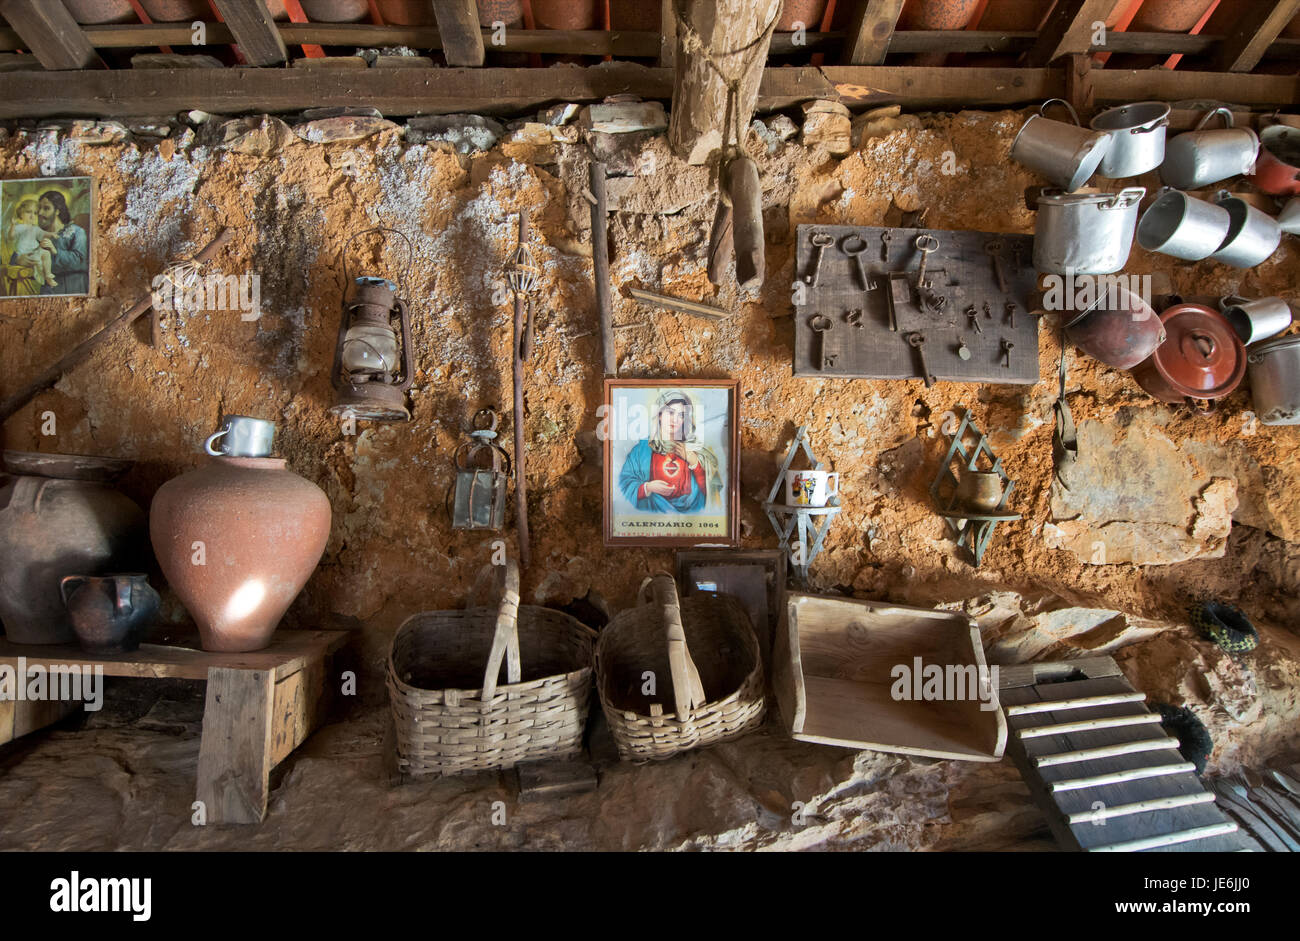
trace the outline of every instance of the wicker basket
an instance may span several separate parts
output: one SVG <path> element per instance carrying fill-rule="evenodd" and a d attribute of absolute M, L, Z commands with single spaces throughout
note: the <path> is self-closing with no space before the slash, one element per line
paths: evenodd
<path fill-rule="evenodd" d="M 506 562 L 499 608 L 428 612 L 410 616 L 394 635 L 387 668 L 387 681 L 396 735 L 398 770 L 407 775 L 441 775 L 508 767 L 524 761 L 572 756 L 580 751 L 590 696 L 594 632 L 569 615 L 539 606 L 519 606 L 519 572 L 514 560 Z M 505 659 L 508 683 L 498 687 L 499 671 Z"/>
<path fill-rule="evenodd" d="M 596 644 L 597 686 L 601 704 L 623 760 L 664 759 L 682 751 L 741 736 L 763 722 L 766 708 L 761 658 L 757 639 L 740 603 L 726 595 L 697 594 L 680 603 L 673 578 L 661 573 L 646 580 L 640 590 L 642 605 L 617 615 L 600 633 Z M 653 695 L 644 693 L 647 672 L 653 673 L 658 685 Z M 671 697 L 675 711 L 667 715 L 657 698 Z M 671 690 L 663 689 L 664 678 L 671 678 Z"/>

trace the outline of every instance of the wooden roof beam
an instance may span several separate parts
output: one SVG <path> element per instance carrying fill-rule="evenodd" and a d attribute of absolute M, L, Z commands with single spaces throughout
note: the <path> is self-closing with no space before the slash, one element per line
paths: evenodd
<path fill-rule="evenodd" d="M 34 54 L 45 70 L 73 70 L 91 68 L 104 68 L 105 64 L 96 52 L 76 21 L 62 3 L 45 0 L 0 0 L 0 12 L 18 34 L 27 50 Z"/>
<path fill-rule="evenodd" d="M 1223 71 L 1234 72 L 1250 72 L 1259 64 L 1269 46 L 1277 39 L 1283 29 L 1300 11 L 1300 0 L 1276 0 L 1276 2 L 1259 2 L 1252 4 L 1242 20 L 1239 29 L 1224 40 L 1217 58 L 1218 68 Z"/>
<path fill-rule="evenodd" d="M 450 67 L 481 67 L 485 58 L 485 49 L 475 0 L 433 0 L 434 11 L 445 57 Z"/>
<path fill-rule="evenodd" d="M 879 65 L 884 62 L 903 4 L 904 0 L 860 0 L 849 28 L 849 40 L 846 44 L 843 59 L 844 65 Z"/>
<path fill-rule="evenodd" d="M 234 37 L 247 64 L 253 66 L 271 66 L 285 64 L 288 59 L 287 49 L 280 32 L 264 0 L 214 0 L 215 5 Z"/>
<path fill-rule="evenodd" d="M 1104 22 L 1114 6 L 1114 0 L 1057 0 L 1047 21 L 1039 32 L 1039 37 L 1026 56 L 1025 65 L 1032 68 L 1046 66 L 1062 56 L 1087 52 L 1091 49 L 1094 24 Z"/>

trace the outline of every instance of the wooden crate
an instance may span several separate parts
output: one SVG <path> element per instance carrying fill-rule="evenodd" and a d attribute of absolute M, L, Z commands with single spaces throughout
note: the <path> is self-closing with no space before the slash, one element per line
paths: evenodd
<path fill-rule="evenodd" d="M 990 685 L 977 625 L 965 614 L 842 598 L 790 593 L 777 639 L 774 683 L 781 712 L 792 737 L 801 741 L 888 752 L 979 761 L 997 761 L 1006 745 L 1006 723 L 998 706 L 996 680 Z M 935 664 L 965 683 L 965 698 L 896 698 L 902 667 L 914 674 L 918 657 L 923 668 Z M 970 683 L 985 682 L 982 692 Z"/>
<path fill-rule="evenodd" d="M 345 643 L 348 633 L 337 631 L 277 631 L 267 649 L 244 653 L 219 653 L 183 646 L 143 644 L 134 652 L 90 655 L 75 645 L 35 646 L 14 644 L 0 637 L 0 662 L 17 668 L 100 667 L 106 677 L 206 679 L 207 689 L 197 774 L 197 799 L 205 804 L 208 823 L 260 823 L 267 810 L 270 771 L 307 738 L 324 714 L 327 690 L 335 685 L 326 679 L 327 659 Z M 42 702 L 0 701 L 0 745 L 56 721 L 80 706 L 77 702 Z"/>

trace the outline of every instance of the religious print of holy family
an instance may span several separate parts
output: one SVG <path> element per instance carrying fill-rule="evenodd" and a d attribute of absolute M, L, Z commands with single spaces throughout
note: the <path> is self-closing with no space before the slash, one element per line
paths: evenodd
<path fill-rule="evenodd" d="M 607 545 L 736 545 L 738 541 L 738 382 L 730 380 L 612 380 L 606 380 L 605 401 L 598 430 L 605 447 L 605 533 Z"/>
<path fill-rule="evenodd" d="M 0 298 L 47 296 L 84 296 L 89 294 L 92 265 L 91 239 L 94 229 L 94 189 L 92 177 L 66 177 L 0 181 Z"/>

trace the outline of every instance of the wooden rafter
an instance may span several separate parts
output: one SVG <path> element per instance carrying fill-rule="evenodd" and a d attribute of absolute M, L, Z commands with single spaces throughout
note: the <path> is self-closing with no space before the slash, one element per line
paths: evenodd
<path fill-rule="evenodd" d="M 861 0 L 855 10 L 842 58 L 845 64 L 862 66 L 882 64 L 890 47 L 892 37 L 903 6 L 903 0 Z"/>
<path fill-rule="evenodd" d="M 675 60 L 676 32 L 676 21 L 673 6 L 673 0 L 660 0 L 660 21 L 659 48 L 657 63 L 660 67 L 673 68 Z"/>
<path fill-rule="evenodd" d="M 1092 37 L 1095 23 L 1104 21 L 1115 5 L 1114 0 L 1058 0 L 1039 34 L 1038 40 L 1026 55 L 1025 64 L 1030 67 L 1043 67 L 1063 56 L 1088 52 L 1092 46 Z"/>
<path fill-rule="evenodd" d="M 289 60 L 286 45 L 264 0 L 213 0 L 219 12 L 239 46 L 246 62 L 252 66 L 270 66 L 283 64 Z"/>
<path fill-rule="evenodd" d="M 443 49 L 448 65 L 455 67 L 478 67 L 483 65 L 485 56 L 484 38 L 480 27 L 476 0 L 435 0 L 434 10 Z"/>
<path fill-rule="evenodd" d="M 89 72 L 8 72 L 0 84 L 0 119 L 56 116 L 117 117 L 198 109 L 220 114 L 294 112 L 310 107 L 347 106 L 362 100 L 390 116 L 463 112 L 516 115 L 556 101 L 593 102 L 615 94 L 634 94 L 646 99 L 668 100 L 673 89 L 673 70 L 617 62 L 584 69 L 361 69 L 338 73 L 288 69 L 116 70 Z M 950 67 L 768 67 L 758 87 L 757 109 L 768 112 L 819 98 L 837 99 L 854 108 L 893 105 L 944 110 L 970 106 L 1000 107 L 1019 106 L 1066 94 L 1065 69 L 966 68 L 957 83 Z M 1179 71 L 1094 69 L 1089 77 L 1097 105 L 1148 99 L 1168 100 L 1216 98 L 1255 108 L 1293 108 L 1300 103 L 1300 80 L 1297 76 Z"/>
<path fill-rule="evenodd" d="M 1300 11 L 1300 0 L 1276 0 L 1276 2 L 1259 2 L 1251 5 L 1240 24 L 1239 28 L 1222 43 L 1217 60 L 1218 67 L 1223 71 L 1236 72 L 1249 72 L 1258 65 L 1267 49 L 1277 38 L 1283 29 Z"/>
<path fill-rule="evenodd" d="M 76 21 L 61 2 L 52 3 L 47 0 L 0 0 L 0 12 L 18 34 L 23 47 L 35 55 L 45 70 L 73 70 L 105 66 Z"/>

